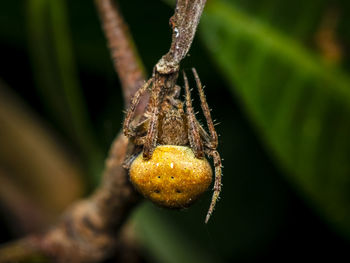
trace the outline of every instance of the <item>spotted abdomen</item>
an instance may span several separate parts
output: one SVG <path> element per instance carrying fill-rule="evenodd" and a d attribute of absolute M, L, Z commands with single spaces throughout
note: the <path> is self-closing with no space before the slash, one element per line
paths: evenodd
<path fill-rule="evenodd" d="M 150 160 L 144 160 L 141 153 L 135 160 L 130 167 L 130 175 L 131 181 L 138 191 L 147 198 L 158 205 L 170 208 L 182 208 L 187 207 L 197 199 L 201 194 L 207 190 L 212 180 L 212 170 L 209 163 L 206 159 L 199 159 L 195 157 L 192 150 L 188 147 L 168 145 L 163 145 L 156 148 Z"/>

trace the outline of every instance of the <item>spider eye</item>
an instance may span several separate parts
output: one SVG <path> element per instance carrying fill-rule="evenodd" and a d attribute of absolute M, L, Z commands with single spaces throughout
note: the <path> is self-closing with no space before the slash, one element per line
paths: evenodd
<path fill-rule="evenodd" d="M 130 168 L 130 178 L 132 183 L 139 192 L 156 204 L 164 207 L 173 208 L 182 208 L 187 207 L 197 199 L 203 193 L 207 190 L 212 180 L 212 171 L 207 159 L 197 159 L 189 147 L 167 145 L 163 145 L 156 148 L 150 160 L 143 160 L 142 153 L 135 159 Z"/>

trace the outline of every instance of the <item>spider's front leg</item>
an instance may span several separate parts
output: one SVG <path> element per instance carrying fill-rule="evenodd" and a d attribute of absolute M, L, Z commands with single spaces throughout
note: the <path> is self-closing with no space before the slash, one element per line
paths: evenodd
<path fill-rule="evenodd" d="M 131 139 L 132 143 L 138 146 L 142 146 L 144 145 L 146 140 L 146 136 L 145 134 L 147 133 L 149 125 L 149 118 L 147 118 L 142 121 L 141 121 L 135 126 L 131 128 L 133 132 L 133 136 Z"/>
<path fill-rule="evenodd" d="M 133 128 L 131 124 L 132 123 L 136 108 L 139 103 L 142 96 L 153 81 L 153 78 L 151 78 L 139 89 L 138 90 L 133 97 L 126 115 L 123 126 L 123 132 L 126 137 L 131 138 L 135 136 L 134 126 Z"/>
<path fill-rule="evenodd" d="M 197 159 L 198 158 L 202 158 L 204 157 L 204 153 L 202 141 L 200 136 L 199 129 L 197 125 L 197 121 L 193 110 L 191 99 L 190 91 L 187 77 L 184 71 L 183 73 L 185 88 L 186 96 L 185 96 L 188 127 L 188 137 L 190 144 L 191 147 Z"/>
<path fill-rule="evenodd" d="M 205 143 L 205 151 L 208 156 L 212 157 L 214 163 L 215 173 L 215 179 L 212 199 L 209 210 L 206 217 L 205 223 L 207 223 L 210 217 L 213 212 L 221 191 L 222 164 L 220 155 L 216 149 L 218 145 L 218 138 L 211 116 L 208 104 L 207 103 L 201 82 L 197 73 L 194 67 L 192 70 L 195 77 L 196 82 L 201 102 L 202 110 L 206 119 L 210 135 L 208 135 L 206 131 L 200 126 L 198 122 L 196 123 L 200 128 L 200 133 Z"/>
<path fill-rule="evenodd" d="M 218 138 L 211 116 L 209 107 L 206 100 L 202 85 L 198 75 L 195 69 L 196 68 L 192 68 L 193 73 L 195 77 L 196 82 L 200 98 L 201 103 L 201 107 L 207 122 L 208 130 L 209 128 L 210 138 L 210 143 L 209 148 L 214 149 L 216 149 L 218 144 Z"/>
<path fill-rule="evenodd" d="M 159 114 L 160 96 L 161 90 L 159 86 L 158 87 L 156 83 L 155 82 L 152 88 L 149 105 L 150 114 L 149 121 L 148 129 L 143 148 L 143 158 L 147 160 L 151 158 L 154 150 L 155 149 L 157 145 L 158 129 L 158 125 L 159 121 L 158 118 Z"/>

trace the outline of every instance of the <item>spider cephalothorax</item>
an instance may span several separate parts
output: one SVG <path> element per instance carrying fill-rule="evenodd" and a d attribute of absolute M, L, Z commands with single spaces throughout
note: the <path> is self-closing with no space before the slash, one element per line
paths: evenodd
<path fill-rule="evenodd" d="M 126 115 L 124 126 L 124 134 L 130 138 L 135 145 L 143 146 L 143 152 L 136 158 L 130 158 L 128 165 L 131 181 L 142 194 L 157 204 L 172 208 L 179 208 L 186 207 L 198 198 L 211 184 L 212 171 L 205 157 L 207 155 L 213 158 L 215 170 L 215 176 L 214 191 L 211 204 L 206 219 L 206 223 L 213 211 L 221 189 L 221 159 L 217 149 L 218 139 L 201 84 L 197 72 L 193 69 L 199 93 L 202 109 L 208 125 L 209 135 L 196 119 L 192 106 L 189 85 L 185 73 L 183 73 L 185 85 L 185 102 L 182 102 L 179 98 L 181 88 L 176 85 L 169 85 L 160 78 L 156 77 L 151 78 L 135 95 Z M 134 111 L 142 95 L 148 88 L 150 92 L 150 98 L 146 112 L 136 125 L 133 122 Z"/>

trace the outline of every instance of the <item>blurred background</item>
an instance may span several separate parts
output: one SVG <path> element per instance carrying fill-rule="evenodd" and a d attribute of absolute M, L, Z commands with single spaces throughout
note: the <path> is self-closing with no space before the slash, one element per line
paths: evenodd
<path fill-rule="evenodd" d="M 304 0 L 209 0 L 189 55 L 181 65 L 190 74 L 190 67 L 196 67 L 203 82 L 213 117 L 218 122 L 217 131 L 220 135 L 219 151 L 224 161 L 223 192 L 209 225 L 203 223 L 212 196 L 210 191 L 192 207 L 184 211 L 167 211 L 145 201 L 133 212 L 132 219 L 143 262 L 241 262 L 319 260 L 337 262 L 342 258 L 349 258 L 350 216 L 350 18 L 347 14 L 350 6 L 348 1 Z M 98 185 L 109 146 L 121 127 L 124 109 L 119 81 L 112 64 L 93 1 L 16 0 L 0 2 L 0 242 L 5 243 L 51 224 L 73 200 L 89 194 Z M 119 0 L 119 4 L 130 29 L 148 74 L 160 57 L 169 50 L 171 32 L 167 21 L 173 13 L 173 3 L 161 0 L 133 1 Z M 194 92 L 195 108 L 200 110 L 198 99 Z"/>

